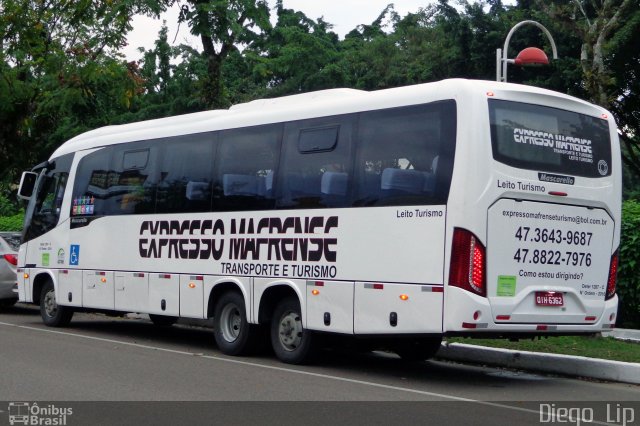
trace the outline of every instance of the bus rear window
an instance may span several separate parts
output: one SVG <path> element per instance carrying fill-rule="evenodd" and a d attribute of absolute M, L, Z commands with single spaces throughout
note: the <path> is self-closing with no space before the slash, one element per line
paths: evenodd
<path fill-rule="evenodd" d="M 493 156 L 495 160 L 513 167 L 531 170 L 551 172 L 591 178 L 607 176 L 611 175 L 611 144 L 607 120 L 549 107 L 508 101 L 491 99 L 489 103 Z"/>

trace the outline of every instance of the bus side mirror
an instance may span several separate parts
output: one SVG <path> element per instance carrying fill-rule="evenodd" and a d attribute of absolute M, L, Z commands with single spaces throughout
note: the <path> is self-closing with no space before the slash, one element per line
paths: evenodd
<path fill-rule="evenodd" d="M 18 193 L 18 197 L 25 200 L 29 200 L 32 196 L 35 185 L 37 178 L 37 174 L 33 172 L 23 172 L 20 182 Z"/>

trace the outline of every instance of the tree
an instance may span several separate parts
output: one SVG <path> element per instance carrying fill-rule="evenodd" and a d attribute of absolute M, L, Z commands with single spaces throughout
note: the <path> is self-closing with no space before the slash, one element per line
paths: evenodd
<path fill-rule="evenodd" d="M 347 85 L 359 89 L 372 90 L 398 86 L 405 84 L 406 54 L 406 46 L 396 45 L 397 39 L 392 33 L 385 32 L 385 28 L 391 26 L 393 29 L 400 19 L 399 15 L 394 10 L 393 4 L 388 4 L 371 24 L 362 24 L 347 34 L 341 45 L 342 56 L 340 66 L 345 72 Z"/>
<path fill-rule="evenodd" d="M 206 106 L 217 108 L 226 106 L 222 81 L 222 72 L 223 62 L 228 58 L 230 54 L 238 49 L 238 45 L 248 45 L 260 37 L 260 32 L 270 28 L 268 4 L 266 0 L 188 0 L 188 6 L 184 5 L 178 22 L 188 22 L 192 34 L 199 36 L 203 47 L 203 55 L 207 64 L 207 75 L 203 85 L 203 96 Z"/>
<path fill-rule="evenodd" d="M 613 111 L 622 130 L 621 138 L 623 143 L 623 160 L 628 167 L 640 176 L 640 118 L 637 113 L 638 101 L 638 87 L 636 83 L 640 56 L 636 33 L 640 28 L 640 0 L 604 0 L 596 1 L 576 0 L 557 2 L 537 0 L 537 4 L 543 8 L 552 18 L 561 23 L 581 40 L 580 63 L 584 89 L 591 101 Z"/>
<path fill-rule="evenodd" d="M 0 5 L 0 106 L 0 167 L 2 174 L 0 181 L 12 181 L 20 170 L 42 160 L 62 141 L 97 123 L 103 123 L 114 109 L 126 109 L 136 94 L 137 81 L 127 64 L 118 57 L 117 51 L 125 42 L 126 33 L 131 29 L 130 18 L 135 13 L 156 14 L 159 10 L 155 2 L 142 0 L 124 0 L 116 2 L 95 2 L 88 0 L 72 2 L 51 2 L 39 0 L 1 0 Z"/>
<path fill-rule="evenodd" d="M 316 21 L 309 18 L 301 12 L 290 9 L 285 9 L 279 0 L 276 8 L 278 20 L 275 26 L 267 31 L 261 39 L 255 41 L 247 51 L 248 58 L 259 72 L 265 86 L 269 88 L 268 96 L 275 96 L 331 88 L 344 85 L 344 78 L 340 69 L 336 64 L 340 55 L 338 48 L 339 42 L 337 34 L 330 31 L 331 26 L 321 18 Z"/>
<path fill-rule="evenodd" d="M 608 51 L 612 53 L 606 57 L 607 67 L 611 70 L 611 74 L 616 83 L 613 99 L 609 107 L 615 115 L 622 130 L 621 138 L 623 145 L 623 158 L 627 167 L 635 176 L 636 182 L 640 177 L 640 45 L 637 38 L 640 31 L 640 4 L 638 4 L 626 18 L 608 44 Z"/>

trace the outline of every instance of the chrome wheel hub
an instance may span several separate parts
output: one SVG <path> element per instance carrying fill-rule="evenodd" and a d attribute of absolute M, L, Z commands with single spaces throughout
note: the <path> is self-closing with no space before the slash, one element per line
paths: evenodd
<path fill-rule="evenodd" d="M 240 335 L 242 324 L 242 319 L 240 311 L 235 304 L 227 304 L 223 309 L 221 313 L 221 318 L 220 325 L 223 338 L 228 342 L 234 342 Z"/>
<path fill-rule="evenodd" d="M 279 334 L 280 342 L 286 351 L 293 351 L 299 347 L 302 341 L 303 329 L 300 316 L 295 312 L 288 312 L 282 316 L 279 326 Z"/>

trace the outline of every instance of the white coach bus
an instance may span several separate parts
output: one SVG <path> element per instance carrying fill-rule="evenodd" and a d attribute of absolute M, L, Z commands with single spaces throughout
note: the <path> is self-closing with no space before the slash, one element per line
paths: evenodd
<path fill-rule="evenodd" d="M 215 339 L 222 353 L 236 355 L 248 353 L 267 329 L 276 355 L 282 362 L 305 363 L 323 332 L 382 341 L 406 360 L 432 357 L 446 335 L 518 338 L 540 335 L 589 334 L 613 327 L 617 312 L 616 279 L 621 213 L 621 163 L 616 124 L 607 110 L 566 95 L 529 86 L 458 79 L 373 92 L 339 89 L 250 102 L 221 110 L 102 128 L 79 135 L 60 146 L 46 162 L 23 174 L 20 195 L 29 200 L 19 258 L 19 300 L 39 304 L 46 325 L 66 326 L 75 310 L 148 313 L 155 324 L 170 325 L 179 317 L 213 319 Z"/>

